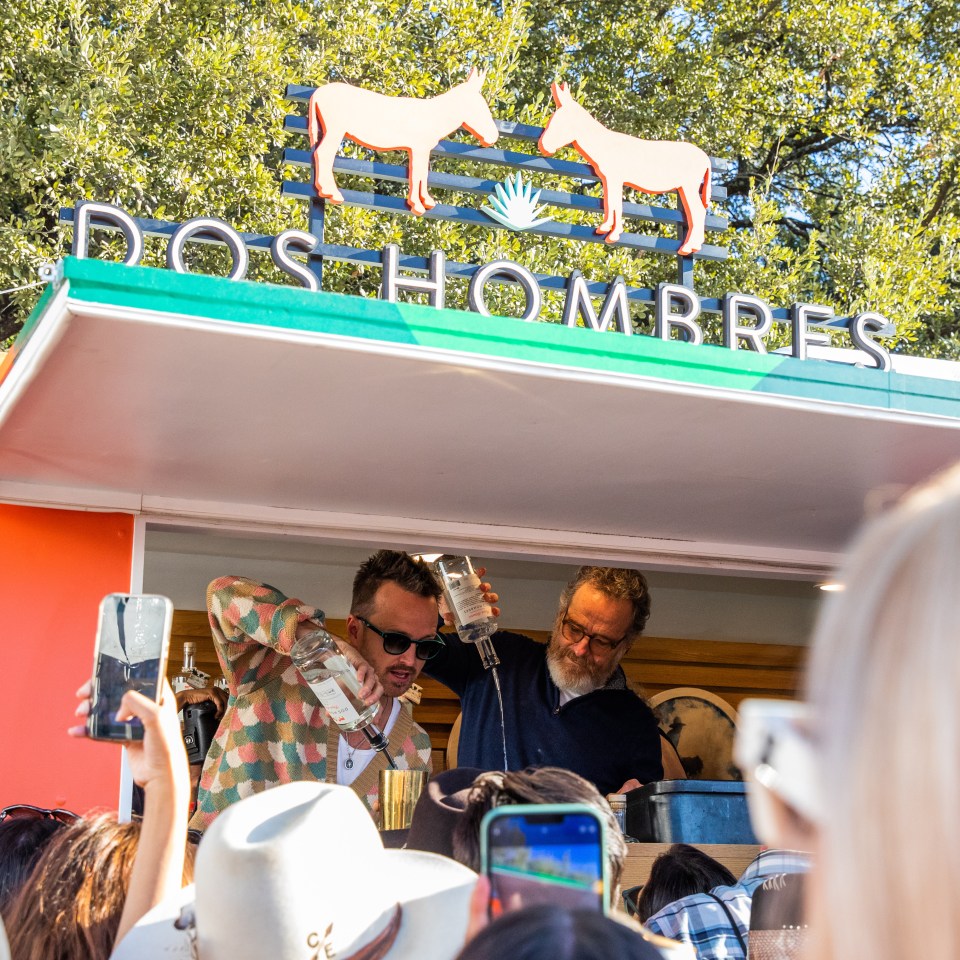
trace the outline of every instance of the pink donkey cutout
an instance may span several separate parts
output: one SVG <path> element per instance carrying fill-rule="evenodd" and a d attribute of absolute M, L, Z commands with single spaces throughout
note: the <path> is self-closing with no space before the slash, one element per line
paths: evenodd
<path fill-rule="evenodd" d="M 414 214 L 420 215 L 437 205 L 427 188 L 431 152 L 443 138 L 463 126 L 486 147 L 496 142 L 499 134 L 489 107 L 481 92 L 485 74 L 473 69 L 467 79 L 444 93 L 431 98 L 392 97 L 343 83 L 327 84 L 316 89 L 309 99 L 307 115 L 309 140 L 313 150 L 314 184 L 318 195 L 337 205 L 344 200 L 334 180 L 333 165 L 342 140 L 346 138 L 374 150 L 404 150 L 408 155 L 408 205 Z"/>
<path fill-rule="evenodd" d="M 704 244 L 705 222 L 711 187 L 711 167 L 708 155 L 693 144 L 677 141 L 650 141 L 613 131 L 605 127 L 571 96 L 567 84 L 555 82 L 550 89 L 557 108 L 546 125 L 539 141 L 540 152 L 548 156 L 570 143 L 589 164 L 602 182 L 604 218 L 596 233 L 606 233 L 605 242 L 614 243 L 620 238 L 623 228 L 623 187 L 629 186 L 648 194 L 677 192 L 686 215 L 687 231 L 678 253 L 685 256 L 697 252 Z"/>

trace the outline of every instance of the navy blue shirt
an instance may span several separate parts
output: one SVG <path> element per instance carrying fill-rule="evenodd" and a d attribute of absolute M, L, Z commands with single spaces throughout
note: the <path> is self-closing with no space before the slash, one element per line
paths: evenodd
<path fill-rule="evenodd" d="M 645 702 L 628 688 L 619 666 L 605 687 L 560 705 L 560 691 L 549 676 L 546 660 L 546 646 L 520 634 L 500 631 L 491 639 L 502 664 L 498 669 L 501 686 L 506 744 L 506 769 L 519 770 L 529 766 L 556 766 L 570 769 L 596 785 L 601 794 L 615 793 L 628 779 L 637 778 L 642 784 L 662 778 L 660 734 L 654 715 Z M 504 769 L 504 748 L 497 694 L 492 673 L 484 669 L 474 645 L 462 643 L 456 635 L 445 634 L 446 646 L 439 656 L 427 662 L 423 672 L 452 689 L 461 699 L 462 716 L 457 764 L 484 769 Z"/>

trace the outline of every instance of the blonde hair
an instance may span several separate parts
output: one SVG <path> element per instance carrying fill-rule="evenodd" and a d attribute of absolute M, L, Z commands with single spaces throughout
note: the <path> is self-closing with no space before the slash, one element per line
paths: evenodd
<path fill-rule="evenodd" d="M 960 605 L 960 468 L 954 468 L 906 497 L 897 508 L 864 528 L 841 572 L 846 591 L 829 597 L 815 631 L 807 682 L 807 697 L 817 717 L 823 810 L 809 920 L 817 960 L 843 960 L 859 956 L 890 960 L 922 954 L 925 960 L 953 960 L 960 955 L 960 912 L 955 909 L 960 880 Z"/>

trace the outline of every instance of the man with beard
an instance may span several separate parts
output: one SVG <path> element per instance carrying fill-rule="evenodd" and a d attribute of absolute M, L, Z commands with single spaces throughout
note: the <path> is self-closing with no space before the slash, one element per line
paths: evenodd
<path fill-rule="evenodd" d="M 567 767 L 595 784 L 602 794 L 622 792 L 662 777 L 660 734 L 649 706 L 629 688 L 619 662 L 642 632 L 651 611 L 647 580 L 636 570 L 582 566 L 564 590 L 550 640 L 546 646 L 520 634 L 499 631 L 491 638 L 502 665 L 498 668 L 503 705 L 503 735 L 497 691 L 492 674 L 485 670 L 474 647 L 447 634 L 445 648 L 423 671 L 451 688 L 461 698 L 462 716 L 457 758 L 460 765 L 479 768 L 519 770 L 529 766 Z"/>

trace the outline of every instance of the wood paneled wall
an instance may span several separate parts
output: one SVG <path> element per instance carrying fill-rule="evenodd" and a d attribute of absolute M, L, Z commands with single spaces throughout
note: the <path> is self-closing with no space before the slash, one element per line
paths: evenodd
<path fill-rule="evenodd" d="M 631 686 L 646 697 L 669 688 L 687 686 L 704 688 L 723 698 L 736 707 L 743 698 L 751 696 L 795 698 L 798 694 L 805 648 L 787 645 L 746 643 L 642 637 L 621 662 Z M 452 725 L 460 710 L 458 697 L 442 685 L 422 676 L 418 682 L 424 688 L 422 701 L 414 710 L 414 717 L 431 736 L 439 767 Z M 174 618 L 169 673 L 175 676 L 181 665 L 183 640 L 193 640 L 197 643 L 196 666 L 216 678 L 221 674 L 206 614 L 202 611 L 176 611 Z M 326 624 L 334 634 L 345 635 L 345 621 L 330 619 Z M 526 630 L 524 634 L 545 642 L 549 632 Z"/>

